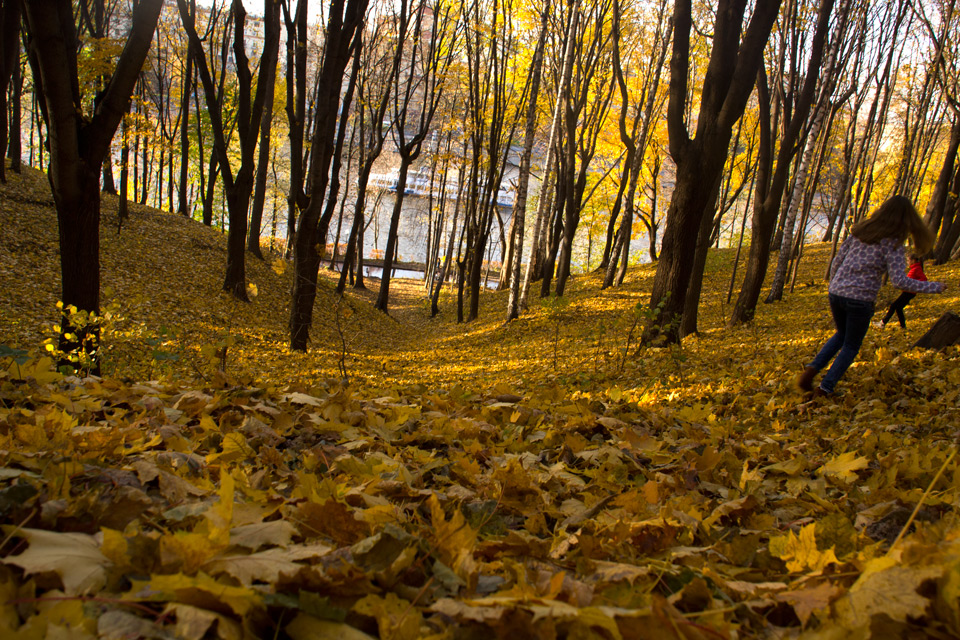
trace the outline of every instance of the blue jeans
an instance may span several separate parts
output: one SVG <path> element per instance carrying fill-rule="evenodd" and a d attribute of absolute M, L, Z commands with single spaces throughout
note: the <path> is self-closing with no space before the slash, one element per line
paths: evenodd
<path fill-rule="evenodd" d="M 874 312 L 874 303 L 830 294 L 829 303 L 837 331 L 821 349 L 812 362 L 808 365 L 820 371 L 833 359 L 833 363 L 819 386 L 828 393 L 832 393 L 836 385 L 854 360 L 858 353 Z"/>

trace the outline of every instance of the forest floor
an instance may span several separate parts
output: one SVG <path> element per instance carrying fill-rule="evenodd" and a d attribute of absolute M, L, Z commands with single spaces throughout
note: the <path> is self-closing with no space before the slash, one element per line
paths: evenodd
<path fill-rule="evenodd" d="M 649 298 L 654 266 L 631 267 L 623 287 L 601 291 L 599 275 L 575 275 L 562 303 L 539 304 L 515 321 L 504 325 L 505 292 L 484 292 L 478 321 L 458 325 L 452 292 L 443 291 L 438 318 L 431 318 L 421 282 L 394 281 L 389 317 L 373 309 L 379 280 L 337 302 L 334 273 L 322 271 L 308 354 L 286 349 L 291 267 L 275 256 L 247 262 L 253 302 L 238 303 L 221 291 L 226 237 L 193 221 L 137 205 L 118 232 L 115 198 L 105 197 L 101 232 L 104 377 L 82 379 L 54 372 L 44 346 L 55 337 L 59 276 L 56 217 L 44 174 L 28 170 L 0 188 L 0 522 L 0 630 L 5 638 L 478 638 L 955 637 L 960 635 L 960 465 L 954 456 L 960 431 L 960 348 L 924 352 L 910 347 L 944 310 L 960 310 L 960 265 L 929 266 L 928 277 L 949 282 L 944 296 L 920 296 L 907 308 L 908 328 L 871 329 L 836 398 L 810 401 L 793 389 L 793 379 L 832 331 L 823 276 L 830 246 L 815 243 L 803 255 L 795 288 L 742 328 L 725 327 L 735 251 L 718 249 L 709 256 L 698 332 L 679 347 L 636 350 L 636 309 Z M 886 287 L 877 306 L 881 313 L 898 292 Z"/>

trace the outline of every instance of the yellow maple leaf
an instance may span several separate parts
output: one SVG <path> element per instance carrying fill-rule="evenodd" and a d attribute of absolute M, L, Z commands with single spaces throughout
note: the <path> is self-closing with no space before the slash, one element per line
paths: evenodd
<path fill-rule="evenodd" d="M 99 549 L 99 545 L 93 536 L 80 533 L 65 533 L 25 528 L 17 530 L 17 534 L 26 538 L 29 543 L 28 549 L 19 555 L 7 557 L 3 562 L 23 568 L 27 574 L 54 572 L 60 576 L 65 592 L 69 595 L 79 595 L 98 591 L 105 585 L 110 561 Z M 4 530 L 8 533 L 15 528 L 4 525 Z"/>
<path fill-rule="evenodd" d="M 428 500 L 434 537 L 434 545 L 441 560 L 453 569 L 455 573 L 469 585 L 473 585 L 479 570 L 478 564 L 473 557 L 473 552 L 477 542 L 476 533 L 466 521 L 460 509 L 456 509 L 448 522 L 436 494 L 432 494 Z"/>
<path fill-rule="evenodd" d="M 931 604 L 930 600 L 916 592 L 923 582 L 940 578 L 944 569 L 939 566 L 917 567 L 902 566 L 893 558 L 884 556 L 867 562 L 862 574 L 844 597 L 834 604 L 837 619 L 843 627 L 852 630 L 870 626 L 873 616 L 886 616 L 896 621 L 905 622 L 908 617 L 920 615 Z"/>
<path fill-rule="evenodd" d="M 393 593 L 388 593 L 383 597 L 371 594 L 358 601 L 352 609 L 356 612 L 373 617 L 377 620 L 381 638 L 388 640 L 417 640 L 420 636 L 420 628 L 422 617 L 418 609 L 411 603 L 398 597 Z"/>
<path fill-rule="evenodd" d="M 832 548 L 822 552 L 817 549 L 815 533 L 816 523 L 811 523 L 801 529 L 799 537 L 791 531 L 785 536 L 776 536 L 771 538 L 769 544 L 770 553 L 786 562 L 786 568 L 793 573 L 800 572 L 808 569 L 815 572 L 820 571 L 828 565 L 838 561 Z"/>
<path fill-rule="evenodd" d="M 166 575 L 155 575 L 149 580 L 131 580 L 131 590 L 125 594 L 126 599 L 166 602 L 170 601 L 191 604 L 214 601 L 227 607 L 239 616 L 244 616 L 252 610 L 262 606 L 260 595 L 250 588 L 220 582 L 201 571 L 197 576 L 188 576 L 181 573 Z"/>
<path fill-rule="evenodd" d="M 857 457 L 856 452 L 851 451 L 842 454 L 825 463 L 818 471 L 825 476 L 837 479 L 845 483 L 850 483 L 857 479 L 856 471 L 867 468 L 869 461 L 866 457 Z"/>

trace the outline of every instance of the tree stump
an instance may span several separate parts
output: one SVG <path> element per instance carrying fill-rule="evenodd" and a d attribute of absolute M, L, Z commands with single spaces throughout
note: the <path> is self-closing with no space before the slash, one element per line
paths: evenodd
<path fill-rule="evenodd" d="M 960 341 L 960 316 L 952 312 L 947 312 L 942 315 L 920 339 L 915 343 L 914 347 L 933 349 L 939 349 L 956 344 Z"/>

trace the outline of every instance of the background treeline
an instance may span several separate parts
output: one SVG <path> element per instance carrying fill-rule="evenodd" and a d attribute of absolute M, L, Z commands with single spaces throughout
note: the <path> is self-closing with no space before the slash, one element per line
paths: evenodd
<path fill-rule="evenodd" d="M 246 301 L 245 262 L 272 254 L 292 261 L 295 278 L 290 300 L 290 347 L 306 350 L 320 267 L 341 268 L 339 288 L 363 287 L 370 227 L 382 206 L 386 212 L 377 308 L 388 312 L 391 277 L 411 198 L 425 211 L 423 255 L 402 257 L 422 263 L 433 312 L 439 312 L 440 286 L 453 283 L 458 319 L 474 320 L 491 268 L 499 271 L 499 287 L 511 289 L 506 319 L 518 317 L 532 295 L 561 297 L 573 267 L 602 270 L 605 287 L 620 285 L 627 265 L 645 255 L 658 262 L 643 339 L 677 340 L 694 331 L 708 247 L 737 246 L 737 266 L 726 293 L 732 325 L 752 319 L 760 301 L 776 301 L 792 288 L 807 241 L 829 241 L 836 247 L 851 224 L 892 193 L 903 193 L 916 201 L 938 236 L 933 258 L 940 263 L 957 257 L 960 223 L 955 223 L 960 185 L 956 0 L 719 0 L 550 0 L 534 5 L 513 0 L 268 0 L 264 3 L 139 0 L 3 0 L 0 15 L 0 141 L 15 172 L 23 160 L 48 171 L 60 225 L 64 304 L 85 313 L 99 310 L 100 191 L 119 194 L 121 226 L 130 199 L 221 227 L 229 238 L 223 288 Z M 97 318 L 70 313 L 62 324 L 61 349 L 86 351 L 96 367 Z"/>

